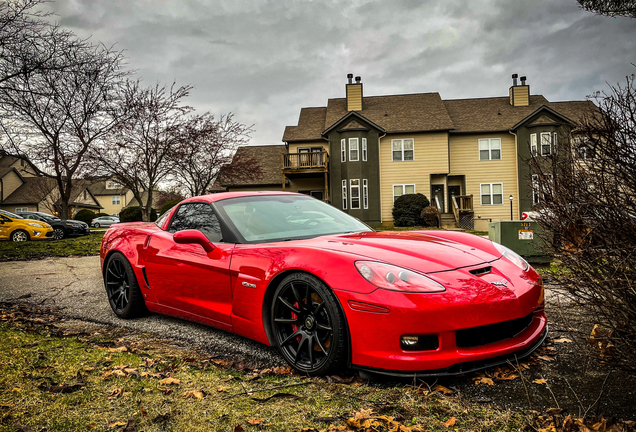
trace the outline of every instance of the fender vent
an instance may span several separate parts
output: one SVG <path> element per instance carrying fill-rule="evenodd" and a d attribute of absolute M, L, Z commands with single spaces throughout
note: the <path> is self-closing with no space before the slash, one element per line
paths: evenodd
<path fill-rule="evenodd" d="M 146 286 L 149 288 L 151 288 L 150 287 L 147 276 L 145 267 L 143 267 L 142 270 L 142 272 Z"/>
<path fill-rule="evenodd" d="M 479 276 L 485 274 L 490 273 L 492 270 L 491 266 L 487 266 L 482 268 L 471 270 L 468 272 L 476 276 Z"/>

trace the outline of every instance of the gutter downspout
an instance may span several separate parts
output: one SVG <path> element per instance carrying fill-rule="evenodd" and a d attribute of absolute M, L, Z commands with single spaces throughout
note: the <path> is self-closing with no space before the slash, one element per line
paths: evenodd
<path fill-rule="evenodd" d="M 518 216 L 520 216 L 520 206 L 521 200 L 520 193 L 519 164 L 518 159 L 519 161 L 518 144 L 518 137 L 516 133 L 509 129 L 509 133 L 515 137 L 515 166 L 517 181 L 517 186 L 516 190 L 517 198 L 518 202 L 517 207 Z"/>

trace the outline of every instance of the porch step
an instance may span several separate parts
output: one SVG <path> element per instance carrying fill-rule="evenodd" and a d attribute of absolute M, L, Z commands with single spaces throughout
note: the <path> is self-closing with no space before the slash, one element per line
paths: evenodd
<path fill-rule="evenodd" d="M 456 228 L 457 226 L 455 219 L 454 214 L 450 213 L 442 213 L 440 219 L 441 224 L 442 228 Z"/>

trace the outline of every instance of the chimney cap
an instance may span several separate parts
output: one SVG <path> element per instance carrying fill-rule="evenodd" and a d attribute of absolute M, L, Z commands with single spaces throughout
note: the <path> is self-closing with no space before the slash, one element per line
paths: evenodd
<path fill-rule="evenodd" d="M 520 79 L 522 82 L 525 82 L 527 78 L 526 76 L 521 76 Z"/>
<path fill-rule="evenodd" d="M 512 78 L 514 79 L 518 78 L 518 74 L 514 73 L 513 75 L 512 73 Z"/>
<path fill-rule="evenodd" d="M 353 78 L 353 74 L 349 73 L 348 75 L 347 73 L 347 78 Z"/>
<path fill-rule="evenodd" d="M 360 76 L 356 76 L 355 79 L 356 83 L 360 83 L 361 82 L 361 78 Z"/>

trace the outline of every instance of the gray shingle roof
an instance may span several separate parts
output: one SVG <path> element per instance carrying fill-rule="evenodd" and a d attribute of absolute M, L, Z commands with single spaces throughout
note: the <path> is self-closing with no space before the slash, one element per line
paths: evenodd
<path fill-rule="evenodd" d="M 238 148 L 235 159 L 247 160 L 254 159 L 258 164 L 261 171 L 261 176 L 249 178 L 249 176 L 233 177 L 227 174 L 222 170 L 214 185 L 227 187 L 236 186 L 282 185 L 282 177 L 281 173 L 282 165 L 282 154 L 288 153 L 285 145 L 270 145 L 266 146 L 243 146 Z"/>

